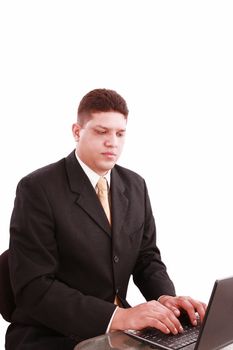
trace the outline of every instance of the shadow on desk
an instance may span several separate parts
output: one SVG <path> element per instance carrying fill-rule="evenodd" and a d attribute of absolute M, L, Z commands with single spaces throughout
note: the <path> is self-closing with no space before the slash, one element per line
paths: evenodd
<path fill-rule="evenodd" d="M 73 349 L 76 350 L 139 350 L 151 350 L 152 348 L 148 345 L 141 343 L 120 331 L 118 332 L 110 333 L 106 334 L 86 340 L 76 345 L 77 346 Z M 227 347 L 223 348 L 223 350 L 233 350 L 233 344 L 232 344 Z M 160 350 L 159 348 L 156 350 Z"/>

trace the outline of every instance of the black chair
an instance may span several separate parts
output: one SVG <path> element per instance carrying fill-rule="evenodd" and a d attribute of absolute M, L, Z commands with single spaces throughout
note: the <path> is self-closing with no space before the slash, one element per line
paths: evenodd
<path fill-rule="evenodd" d="M 8 259 L 9 251 L 8 249 L 0 255 L 0 313 L 5 320 L 9 322 L 11 322 L 11 317 L 15 307 L 14 297 L 10 280 Z"/>

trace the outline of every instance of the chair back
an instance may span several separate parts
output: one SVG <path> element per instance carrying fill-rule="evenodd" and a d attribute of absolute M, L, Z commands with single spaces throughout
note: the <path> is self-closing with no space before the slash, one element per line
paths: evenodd
<path fill-rule="evenodd" d="M 0 313 L 5 320 L 9 322 L 11 322 L 11 317 L 15 307 L 14 297 L 10 280 L 9 267 L 8 260 L 9 250 L 4 251 L 0 256 Z"/>

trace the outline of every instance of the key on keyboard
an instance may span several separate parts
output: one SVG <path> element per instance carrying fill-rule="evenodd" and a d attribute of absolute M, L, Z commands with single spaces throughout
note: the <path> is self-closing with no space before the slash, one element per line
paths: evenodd
<path fill-rule="evenodd" d="M 184 332 L 176 335 L 170 334 L 168 335 L 161 332 L 153 328 L 147 328 L 140 331 L 136 331 L 135 334 L 136 335 L 141 338 L 148 342 L 153 343 L 151 344 L 156 343 L 165 348 L 170 348 L 176 350 L 197 341 L 198 336 L 200 328 L 200 326 L 198 326 L 194 327 L 189 325 L 185 325 L 184 327 L 183 325 L 184 331 Z"/>

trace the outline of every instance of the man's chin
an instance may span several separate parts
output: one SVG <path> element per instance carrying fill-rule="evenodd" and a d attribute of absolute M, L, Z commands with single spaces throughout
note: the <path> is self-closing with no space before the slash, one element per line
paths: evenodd
<path fill-rule="evenodd" d="M 116 163 L 117 162 L 109 161 L 108 162 L 104 162 L 104 165 L 103 163 L 100 170 L 104 173 L 107 173 L 108 172 L 113 168 Z"/>

